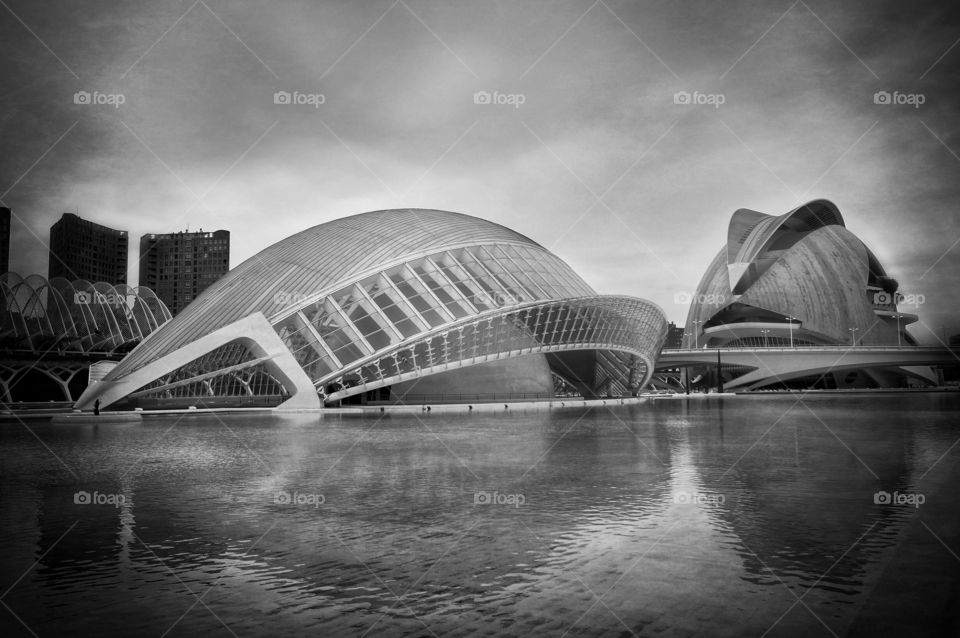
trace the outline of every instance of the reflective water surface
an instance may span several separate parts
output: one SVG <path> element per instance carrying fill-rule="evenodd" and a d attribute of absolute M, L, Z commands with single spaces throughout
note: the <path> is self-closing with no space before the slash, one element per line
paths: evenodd
<path fill-rule="evenodd" d="M 75 425 L 12 422 L 0 424 L 0 604 L 0 636 L 113 635 L 133 636 L 358 635 L 380 636 L 579 635 L 871 635 L 877 627 L 912 629 L 913 635 L 947 635 L 957 626 L 951 612 L 960 578 L 960 530 L 954 487 L 957 483 L 957 395 L 927 394 L 837 397 L 747 397 L 656 401 L 630 407 L 496 414 L 345 417 L 319 415 L 147 417 L 142 422 Z"/>

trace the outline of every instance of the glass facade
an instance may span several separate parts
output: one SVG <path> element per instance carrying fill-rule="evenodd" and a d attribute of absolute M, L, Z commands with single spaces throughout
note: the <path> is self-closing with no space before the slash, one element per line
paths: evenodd
<path fill-rule="evenodd" d="M 593 296 L 551 301 L 482 316 L 466 322 L 459 322 L 445 330 L 434 331 L 411 343 L 407 343 L 347 369 L 318 379 L 321 393 L 329 401 L 385 386 L 413 375 L 430 373 L 511 356 L 579 350 L 597 350 L 597 367 L 607 379 L 612 379 L 618 395 L 637 388 L 652 368 L 654 353 L 645 352 L 643 346 L 658 334 L 661 342 L 666 335 L 666 327 L 659 310 L 647 303 L 637 299 L 597 297 Z M 586 383 L 595 388 L 602 379 L 571 379 L 572 370 L 565 370 L 561 364 L 553 371 L 568 381 Z"/>
<path fill-rule="evenodd" d="M 318 388 L 358 362 L 389 351 L 421 334 L 474 317 L 533 302 L 562 298 L 593 296 L 593 290 L 563 262 L 544 250 L 526 246 L 506 244 L 472 246 L 430 254 L 383 270 L 343 287 L 320 299 L 289 309 L 282 318 L 273 320 L 274 329 Z M 450 346 L 443 347 L 450 358 L 463 353 Z M 490 337 L 497 340 L 507 335 L 497 332 Z"/>

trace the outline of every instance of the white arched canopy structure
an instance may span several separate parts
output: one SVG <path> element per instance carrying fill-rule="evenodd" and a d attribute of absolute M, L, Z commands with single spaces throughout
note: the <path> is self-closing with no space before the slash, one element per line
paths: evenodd
<path fill-rule="evenodd" d="M 49 281 L 37 274 L 22 279 L 16 272 L 0 274 L 0 292 L 5 300 L 0 313 L 0 343 L 8 349 L 43 353 L 51 350 L 76 353 L 111 353 L 121 345 L 131 347 L 172 318 L 169 311 L 150 289 L 143 287 L 133 289 L 126 285 L 114 286 L 105 282 L 69 281 L 60 277 Z"/>

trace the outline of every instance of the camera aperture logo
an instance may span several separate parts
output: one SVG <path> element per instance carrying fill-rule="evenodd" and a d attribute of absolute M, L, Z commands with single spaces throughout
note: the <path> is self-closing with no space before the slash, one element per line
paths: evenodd
<path fill-rule="evenodd" d="M 111 505 L 118 508 L 126 502 L 124 494 L 105 494 L 95 491 L 91 493 L 84 490 L 75 492 L 73 499 L 74 504 L 81 505 Z"/>
<path fill-rule="evenodd" d="M 901 293 L 877 292 L 873 294 L 873 305 L 896 305 L 919 306 L 925 303 L 925 295 L 921 294 L 909 294 L 905 295 Z"/>
<path fill-rule="evenodd" d="M 325 95 L 321 93 L 303 93 L 299 91 L 290 92 L 281 90 L 273 93 L 273 102 L 277 105 L 302 105 L 313 106 L 316 110 L 321 105 L 325 103 Z"/>
<path fill-rule="evenodd" d="M 309 493 L 303 493 L 296 491 L 291 492 L 283 490 L 277 492 L 274 497 L 274 503 L 281 505 L 312 506 L 316 508 L 325 503 L 325 497 L 323 494 Z"/>
<path fill-rule="evenodd" d="M 874 504 L 883 505 L 911 505 L 918 509 L 925 502 L 925 495 L 921 493 L 902 493 L 895 491 L 892 493 L 882 490 L 875 492 L 873 498 Z"/>
<path fill-rule="evenodd" d="M 473 94 L 473 103 L 479 105 L 501 105 L 512 106 L 517 109 L 526 102 L 525 94 L 518 93 L 514 94 L 502 93 L 496 90 L 492 92 L 481 90 Z"/>
<path fill-rule="evenodd" d="M 699 91 L 695 91 L 692 93 L 685 91 L 679 91 L 673 94 L 673 104 L 680 105 L 712 106 L 717 109 L 726 102 L 725 94 L 719 93 L 703 93 Z"/>
<path fill-rule="evenodd" d="M 74 93 L 73 98 L 74 104 L 81 105 L 105 105 L 112 106 L 117 109 L 126 102 L 125 95 L 120 93 L 102 93 L 98 91 L 89 92 L 82 90 Z"/>
<path fill-rule="evenodd" d="M 925 103 L 926 99 L 924 94 L 918 93 L 902 93 L 898 91 L 889 92 L 882 90 L 876 92 L 873 97 L 874 104 L 881 105 L 905 105 L 912 106 L 916 109 Z"/>
<path fill-rule="evenodd" d="M 474 493 L 474 505 L 511 505 L 517 508 L 525 503 L 526 500 L 524 494 L 502 494 L 496 491 L 492 492 L 480 491 Z"/>

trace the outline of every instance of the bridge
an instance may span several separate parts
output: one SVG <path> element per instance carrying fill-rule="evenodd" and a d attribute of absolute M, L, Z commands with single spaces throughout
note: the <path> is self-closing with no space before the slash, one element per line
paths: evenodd
<path fill-rule="evenodd" d="M 954 365 L 960 364 L 960 349 L 934 346 L 839 346 L 810 346 L 755 348 L 724 348 L 663 350 L 655 365 L 656 370 L 696 366 L 717 366 L 718 351 L 722 369 L 733 366 L 752 369 L 733 380 L 724 380 L 724 388 L 732 390 L 751 390 L 776 381 L 786 381 L 797 378 L 837 371 L 876 368 Z"/>

